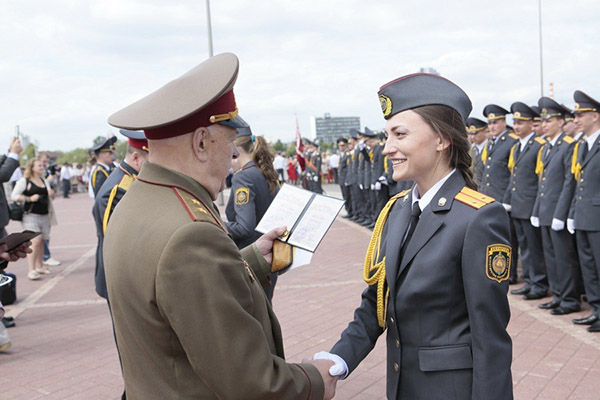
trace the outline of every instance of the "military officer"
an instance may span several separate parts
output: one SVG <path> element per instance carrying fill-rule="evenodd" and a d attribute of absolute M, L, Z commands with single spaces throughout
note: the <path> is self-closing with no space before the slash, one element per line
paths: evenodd
<path fill-rule="evenodd" d="M 236 128 L 245 126 L 239 121 L 233 88 L 238 72 L 238 58 L 230 53 L 224 53 L 211 58 L 154 92 L 112 115 L 108 123 L 119 128 L 144 131 L 149 143 L 149 159 L 111 217 L 105 234 L 104 255 L 108 292 L 112 308 L 128 399 L 172 399 L 176 398 L 227 399 L 328 399 L 333 397 L 335 380 L 326 371 L 333 363 L 321 363 L 318 359 L 310 363 L 292 364 L 285 361 L 280 327 L 261 286 L 271 269 L 272 241 L 286 229 L 274 229 L 240 252 L 228 233 L 213 202 L 224 185 L 233 157 L 239 156 L 235 146 Z"/>
<path fill-rule="evenodd" d="M 535 202 L 530 224 L 541 229 L 545 263 L 551 291 L 554 297 L 550 302 L 538 305 L 543 309 L 551 309 L 551 315 L 562 315 L 572 313 L 580 310 L 580 294 L 577 290 L 576 277 L 579 269 L 577 252 L 574 237 L 568 233 L 565 224 L 575 188 L 575 181 L 571 171 L 573 150 L 575 145 L 574 139 L 562 132 L 565 111 L 563 107 L 548 97 L 543 97 L 537 102 L 542 110 L 542 129 L 547 142 L 542 148 L 537 171 L 540 177 L 538 192 Z"/>
<path fill-rule="evenodd" d="M 487 141 L 487 135 L 488 131 L 487 127 L 487 123 L 479 119 L 473 117 L 467 118 L 467 134 L 468 134 L 472 144 L 470 153 L 472 160 L 471 168 L 472 168 L 475 183 L 479 186 L 481 182 L 484 171 L 484 166 L 482 158 L 483 149 L 486 147 Z"/>
<path fill-rule="evenodd" d="M 574 161 L 573 171 L 577 182 L 567 224 L 570 232 L 575 232 L 579 257 L 587 299 L 593 311 L 589 317 L 573 320 L 575 324 L 590 325 L 588 332 L 600 332 L 600 214 L 600 178 L 600 124 L 600 102 L 578 89 L 574 94 L 575 105 L 574 110 L 577 127 L 584 135 L 584 140 L 577 145 Z"/>
<path fill-rule="evenodd" d="M 358 136 L 359 140 L 356 147 L 357 149 L 357 176 L 358 186 L 360 193 L 359 207 L 361 208 L 361 219 L 356 222 L 366 227 L 372 223 L 370 209 L 370 198 L 367 187 L 365 186 L 367 181 L 366 175 L 367 171 L 367 162 L 371 162 L 367 159 L 369 155 L 366 146 L 364 133 L 359 131 Z M 370 164 L 369 166 L 369 172 L 370 170 Z"/>
<path fill-rule="evenodd" d="M 514 294 L 523 294 L 526 300 L 540 299 L 547 295 L 548 282 L 544 260 L 541 232 L 539 228 L 531 225 L 531 218 L 534 204 L 538 190 L 538 176 L 536 172 L 541 155 L 541 148 L 545 144 L 545 140 L 536 136 L 533 130 L 533 119 L 536 114 L 530 107 L 521 102 L 516 102 L 511 105 L 511 111 L 513 115 L 515 133 L 520 140 L 511 147 L 508 165 L 511 175 L 509 184 L 502 201 L 504 206 L 510 213 L 516 230 L 526 285 Z"/>
<path fill-rule="evenodd" d="M 139 172 L 143 163 L 148 159 L 148 144 L 143 132 L 139 131 L 132 131 L 121 129 L 120 133 L 128 139 L 127 149 L 125 159 L 113 171 L 101 186 L 94 201 L 92 212 L 96 226 L 97 236 L 97 241 L 95 276 L 95 289 L 97 294 L 101 297 L 109 301 L 108 296 L 103 258 L 103 245 L 104 235 L 108 222 L 116 206 L 127 191 Z M 122 397 L 123 399 L 127 398 L 124 391 Z M 114 332 L 114 322 L 113 324 L 113 334 Z"/>
<path fill-rule="evenodd" d="M 312 142 L 308 139 L 304 137 L 303 141 L 305 149 L 304 154 L 305 163 L 304 178 L 304 183 L 303 187 L 307 190 L 313 191 L 313 185 L 314 183 L 312 179 L 314 166 L 312 164 Z"/>
<path fill-rule="evenodd" d="M 362 151 L 364 163 L 364 177 L 363 184 L 365 196 L 367 202 L 366 206 L 367 222 L 365 226 L 372 230 L 374 226 L 376 217 L 377 199 L 374 182 L 378 179 L 373 177 L 374 173 L 374 162 L 376 147 L 378 145 L 377 134 L 367 127 L 366 126 L 363 135 L 365 145 Z"/>
<path fill-rule="evenodd" d="M 238 248 L 242 249 L 254 243 L 261 235 L 255 229 L 274 199 L 279 190 L 280 183 L 278 179 L 278 174 L 273 165 L 273 156 L 265 139 L 261 136 L 254 135 L 249 127 L 237 128 L 237 136 L 234 142 L 240 154 L 235 161 L 236 166 L 232 181 L 231 193 L 226 208 L 227 221 L 225 225 L 228 231 Z M 277 280 L 277 274 L 269 274 L 270 284 L 263 287 L 269 301 L 272 301 L 274 290 Z"/>
<path fill-rule="evenodd" d="M 502 206 L 489 197 L 475 191 L 470 170 L 469 146 L 464 123 L 471 109 L 471 101 L 458 86 L 439 76 L 428 74 L 412 74 L 384 85 L 379 92 L 388 137 L 384 152 L 392 160 L 395 180 L 415 179 L 415 187 L 392 198 L 379 216 L 365 260 L 365 279 L 369 285 L 362 295 L 362 301 L 351 322 L 329 353 L 318 353 L 314 357 L 332 359 L 337 363 L 329 372 L 344 377 L 348 376 L 374 347 L 378 338 L 387 328 L 387 398 L 419 400 L 440 399 L 512 399 L 511 361 L 512 347 L 506 328 L 510 314 L 507 297 L 509 269 L 511 265 L 508 216 Z"/>
<path fill-rule="evenodd" d="M 91 150 L 95 155 L 97 162 L 90 174 L 90 179 L 89 183 L 90 187 L 89 194 L 95 198 L 97 195 L 99 190 L 103 184 L 115 167 L 114 162 L 114 145 L 117 139 L 114 135 L 104 141 L 95 146 Z"/>
<path fill-rule="evenodd" d="M 531 105 L 530 107 L 534 112 L 537 115 L 533 117 L 532 126 L 532 130 L 535 134 L 535 135 L 540 137 L 545 138 L 545 133 L 544 133 L 541 125 L 542 121 L 541 115 L 542 109 L 537 105 Z"/>
<path fill-rule="evenodd" d="M 312 150 L 312 159 L 311 157 L 312 173 L 313 187 L 312 191 L 318 194 L 323 194 L 322 183 L 322 173 L 321 175 L 322 167 L 322 156 L 319 150 L 319 145 L 317 141 L 313 141 L 315 142 L 311 142 Z"/>
<path fill-rule="evenodd" d="M 387 160 L 385 155 L 382 154 L 385 144 L 385 132 L 381 132 L 377 134 L 378 142 L 374 145 L 372 167 L 372 175 L 371 184 L 374 190 L 375 195 L 374 222 L 377 218 L 377 217 L 389 199 L 389 195 L 386 171 Z"/>
<path fill-rule="evenodd" d="M 351 150 L 348 145 L 348 139 L 340 136 L 336 141 L 340 157 L 338 171 L 338 180 L 344 201 L 344 205 L 346 212 L 345 218 L 352 218 L 353 214 L 351 196 L 350 185 L 346 184 L 347 173 L 349 173 L 351 157 Z"/>
<path fill-rule="evenodd" d="M 478 187 L 481 192 L 496 199 L 501 202 L 505 192 L 509 184 L 510 174 L 508 167 L 508 162 L 511 148 L 519 139 L 508 126 L 506 122 L 506 115 L 510 113 L 504 108 L 494 104 L 489 104 L 484 108 L 483 113 L 486 118 L 488 123 L 489 135 L 487 145 L 483 148 L 482 159 L 484 166 L 484 172 L 481 178 L 481 182 Z M 511 275 L 509 279 L 509 284 L 517 283 L 518 247 L 517 236 L 512 218 L 510 219 L 511 239 L 514 268 L 511 269 Z M 526 271 L 523 272 L 525 278 Z"/>

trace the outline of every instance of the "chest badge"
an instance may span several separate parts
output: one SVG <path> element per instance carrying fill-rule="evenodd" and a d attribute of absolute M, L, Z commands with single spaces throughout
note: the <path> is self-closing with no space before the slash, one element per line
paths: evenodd
<path fill-rule="evenodd" d="M 508 279 L 511 265 L 511 249 L 509 246 L 502 244 L 495 244 L 487 246 L 486 257 L 486 274 L 487 278 L 500 283 Z"/>

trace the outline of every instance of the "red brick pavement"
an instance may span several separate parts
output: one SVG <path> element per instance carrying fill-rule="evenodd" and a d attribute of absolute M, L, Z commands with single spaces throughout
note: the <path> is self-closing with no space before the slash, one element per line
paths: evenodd
<path fill-rule="evenodd" d="M 118 399 L 122 390 L 119 363 L 113 340 L 107 305 L 94 293 L 93 276 L 94 270 L 95 230 L 91 215 L 91 198 L 78 193 L 67 200 L 57 199 L 55 203 L 60 224 L 53 228 L 51 244 L 52 256 L 64 263 L 53 269 L 54 273 L 38 281 L 28 281 L 26 277 L 26 263 L 21 261 L 10 266 L 9 270 L 17 274 L 19 303 L 8 307 L 8 315 L 16 315 L 17 327 L 9 329 L 13 347 L 0 355 L 0 399 Z M 294 363 L 320 350 L 328 350 L 351 319 L 365 285 L 362 281 L 362 260 L 371 232 L 339 217 L 315 255 L 312 264 L 281 276 L 275 293 L 274 306 L 282 326 L 287 358 Z M 510 295 L 512 315 L 509 329 L 514 345 L 513 377 L 516 399 L 578 399 L 600 399 L 600 337 L 570 323 L 572 316 L 556 317 L 536 308 L 540 301 L 527 302 Z M 385 399 L 385 340 L 380 340 L 375 349 L 348 379 L 339 383 L 336 399 Z M 11 223 L 7 229 L 11 232 L 21 230 L 20 224 Z M 588 315 L 588 309 L 574 316 Z"/>

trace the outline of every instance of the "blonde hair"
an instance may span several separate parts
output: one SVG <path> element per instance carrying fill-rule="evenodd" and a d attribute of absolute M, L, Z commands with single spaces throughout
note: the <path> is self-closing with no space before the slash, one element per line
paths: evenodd
<path fill-rule="evenodd" d="M 36 161 L 41 162 L 40 158 L 36 157 L 28 160 L 28 161 L 25 168 L 24 173 L 25 178 L 29 179 L 33 177 L 34 173 L 33 172 L 34 165 Z"/>

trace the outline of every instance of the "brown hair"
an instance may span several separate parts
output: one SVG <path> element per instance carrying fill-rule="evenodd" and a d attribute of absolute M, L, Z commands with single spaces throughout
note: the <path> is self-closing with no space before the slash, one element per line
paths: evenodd
<path fill-rule="evenodd" d="M 41 161 L 38 157 L 36 157 L 28 160 L 28 161 L 25 168 L 24 173 L 25 178 L 29 179 L 33 177 L 33 168 L 36 161 L 42 162 Z"/>
<path fill-rule="evenodd" d="M 462 174 L 468 187 L 476 190 L 477 186 L 474 182 L 472 172 L 470 168 L 472 161 L 469 151 L 470 145 L 468 141 L 465 125 L 459 113 L 455 110 L 449 107 L 441 105 L 426 105 L 428 106 L 419 107 L 412 110 L 416 113 L 437 133 L 450 142 L 450 146 L 446 149 L 445 153 L 450 166 L 459 170 Z"/>
<path fill-rule="evenodd" d="M 273 163 L 274 158 L 264 137 L 251 135 L 252 136 L 242 136 L 235 139 L 235 145 L 243 149 L 247 153 L 251 154 L 253 160 L 265 178 L 269 186 L 269 191 L 272 196 L 279 185 L 278 174 L 274 168 Z"/>

